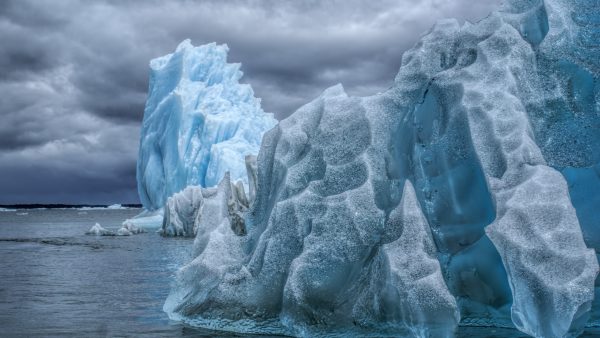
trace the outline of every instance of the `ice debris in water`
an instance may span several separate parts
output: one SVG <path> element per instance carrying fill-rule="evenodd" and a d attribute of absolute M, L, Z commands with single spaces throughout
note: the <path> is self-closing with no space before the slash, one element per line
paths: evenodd
<path fill-rule="evenodd" d="M 106 236 L 113 236 L 117 235 L 113 231 L 106 229 L 99 224 L 100 223 L 95 223 L 95 225 L 90 228 L 85 234 L 87 235 Z"/>
<path fill-rule="evenodd" d="M 156 230 L 160 228 L 163 220 L 163 208 L 152 210 L 153 211 L 145 210 L 139 214 L 132 218 L 126 219 L 122 224 L 123 227 L 134 227 L 147 230 Z"/>
<path fill-rule="evenodd" d="M 190 185 L 199 185 L 203 187 L 214 187 L 228 170 L 233 181 L 241 180 L 247 185 L 244 156 L 258 153 L 263 133 L 277 124 L 272 115 L 264 112 L 250 85 L 238 83 L 241 77 L 240 64 L 227 62 L 228 46 L 213 43 L 197 47 L 192 46 L 189 40 L 184 40 L 173 53 L 150 61 L 151 72 L 148 98 L 145 107 L 137 169 L 138 190 L 142 204 L 148 210 L 155 210 L 163 207 L 170 196 Z"/>
<path fill-rule="evenodd" d="M 144 228 L 138 228 L 134 223 L 125 222 L 122 227 L 115 232 L 111 230 L 107 229 L 103 227 L 98 223 L 93 226 L 85 233 L 86 235 L 107 236 L 128 236 L 145 232 Z"/>
<path fill-rule="evenodd" d="M 205 195 L 202 217 L 213 217 L 195 229 L 194 259 L 180 270 L 164 308 L 171 318 L 200 326 L 240 332 L 314 336 L 326 333 L 429 336 L 450 336 L 460 320 L 464 325 L 512 326 L 534 337 L 563 337 L 579 335 L 587 323 L 599 324 L 597 305 L 592 310 L 598 266 L 595 250 L 599 251 L 600 139 L 600 43 L 600 3 L 588 0 L 509 0 L 501 9 L 475 24 L 446 20 L 439 22 L 406 54 L 391 89 L 371 97 L 348 97 L 340 84 L 329 89 L 266 133 L 258 155 L 255 198 L 248 212 L 240 212 L 245 231 L 233 230 L 225 198 L 214 199 L 209 212 Z M 214 194 L 226 192 L 232 185 L 224 183 Z"/>
<path fill-rule="evenodd" d="M 135 234 L 138 234 L 146 232 L 145 228 L 141 227 L 139 227 L 136 223 L 129 220 L 125 220 L 127 221 L 123 222 L 122 226 L 117 232 L 118 235 L 122 235 L 127 236 Z"/>
<path fill-rule="evenodd" d="M 123 210 L 128 208 L 126 207 L 125 207 L 120 204 L 113 204 L 108 206 L 107 205 L 106 209 L 117 210 Z"/>

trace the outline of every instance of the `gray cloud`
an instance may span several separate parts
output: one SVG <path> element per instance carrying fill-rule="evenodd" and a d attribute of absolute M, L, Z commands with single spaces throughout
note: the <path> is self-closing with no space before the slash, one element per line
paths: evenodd
<path fill-rule="evenodd" d="M 257 96 L 262 98 L 263 108 L 283 118 L 330 86 L 341 82 L 351 95 L 366 95 L 381 91 L 390 86 L 400 64 L 402 52 L 411 47 L 437 19 L 456 16 L 459 20 L 476 20 L 485 16 L 500 0 L 471 1 L 467 0 L 403 0 L 361 1 L 357 0 L 303 1 L 246 0 L 226 1 L 114 1 L 92 2 L 80 0 L 56 1 L 4 1 L 0 9 L 0 113 L 3 121 L 0 125 L 0 203 L 48 202 L 93 203 L 136 202 L 135 169 L 139 132 L 147 89 L 148 63 L 150 59 L 173 51 L 181 39 L 190 38 L 197 45 L 214 41 L 229 44 L 230 50 L 229 61 L 243 63 L 244 81 L 252 85 Z"/>

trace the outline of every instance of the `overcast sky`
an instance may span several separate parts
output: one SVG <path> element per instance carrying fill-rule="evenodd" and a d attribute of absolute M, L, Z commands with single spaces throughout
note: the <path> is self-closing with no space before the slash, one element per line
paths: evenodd
<path fill-rule="evenodd" d="M 282 119 L 332 85 L 342 83 L 350 95 L 368 95 L 384 90 L 390 86 L 400 64 L 401 56 L 436 20 L 449 17 L 473 21 L 484 18 L 501 0 L 420 0 L 246 1 L 122 1 L 3 0 L 0 6 L 0 193 L 0 204 L 27 203 L 138 203 L 135 173 L 140 128 L 148 84 L 148 63 L 150 59 L 172 52 L 181 40 L 190 38 L 195 46 L 209 42 L 226 43 L 230 48 L 229 61 L 242 63 L 243 81 L 253 85 L 256 96 L 262 98 L 263 109 Z"/>

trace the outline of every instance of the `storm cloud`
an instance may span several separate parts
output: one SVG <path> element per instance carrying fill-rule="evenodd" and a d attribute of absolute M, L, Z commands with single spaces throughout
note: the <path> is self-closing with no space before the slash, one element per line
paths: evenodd
<path fill-rule="evenodd" d="M 360 1 L 356 0 L 306 1 L 102 1 L 16 1 L 3 1 L 0 11 L 0 204 L 27 203 L 136 203 L 135 170 L 141 122 L 148 84 L 148 63 L 150 59 L 172 52 L 179 42 L 189 37 L 196 46 L 213 41 L 230 46 L 229 61 L 243 63 L 244 81 L 252 85 L 256 96 L 262 98 L 263 108 L 281 120 L 332 84 L 341 83 L 351 95 L 369 95 L 390 87 L 401 61 L 401 55 L 437 20 L 450 17 L 473 21 L 480 19 L 496 7 L 500 0 L 432 0 Z"/>

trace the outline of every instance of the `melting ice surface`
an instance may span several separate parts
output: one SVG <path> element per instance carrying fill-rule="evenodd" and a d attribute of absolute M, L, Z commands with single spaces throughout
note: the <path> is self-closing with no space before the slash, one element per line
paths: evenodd
<path fill-rule="evenodd" d="M 264 132 L 272 128 L 276 123 L 275 119 L 261 109 L 259 99 L 255 98 L 251 86 L 237 82 L 242 76 L 239 64 L 227 64 L 228 46 L 214 43 L 197 47 L 192 46 L 189 40 L 184 40 L 173 53 L 150 61 L 151 69 L 149 91 L 144 114 L 137 172 L 138 189 L 141 201 L 146 210 L 155 210 L 163 207 L 168 197 L 190 185 L 209 187 L 216 186 L 228 170 L 233 181 L 240 179 L 246 183 L 245 155 L 256 155 Z"/>
<path fill-rule="evenodd" d="M 348 97 L 341 85 L 333 86 L 265 134 L 258 158 L 256 200 L 245 215 L 245 232 L 235 232 L 226 219 L 197 231 L 193 260 L 181 270 L 163 309 L 173 318 L 195 325 L 233 331 L 313 336 L 329 333 L 373 335 L 451 336 L 457 325 L 509 326 L 535 337 L 562 337 L 580 334 L 586 325 L 600 325 L 595 285 L 598 269 L 596 253 L 600 248 L 600 104 L 600 2 L 593 0 L 509 0 L 501 10 L 475 24 L 446 20 L 437 24 L 404 56 L 393 86 L 386 92 L 368 97 Z"/>

